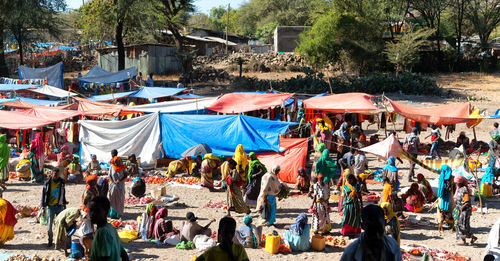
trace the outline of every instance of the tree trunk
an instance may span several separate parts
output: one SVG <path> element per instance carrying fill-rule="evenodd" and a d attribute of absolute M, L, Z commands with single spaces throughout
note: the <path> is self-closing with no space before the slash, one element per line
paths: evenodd
<path fill-rule="evenodd" d="M 9 76 L 8 68 L 6 64 L 4 50 L 4 32 L 3 28 L 0 28 L 0 76 L 7 77 Z"/>
<path fill-rule="evenodd" d="M 22 41 L 19 39 L 17 39 L 19 48 L 20 64 L 20 65 L 24 65 L 24 60 L 23 45 Z"/>
<path fill-rule="evenodd" d="M 118 70 L 124 70 L 125 68 L 125 52 L 123 40 L 123 21 L 119 20 L 116 27 L 116 31 L 115 38 L 117 43 L 118 59 Z"/>
<path fill-rule="evenodd" d="M 239 76 L 241 79 L 242 75 L 242 65 L 244 64 L 240 64 L 239 67 Z"/>

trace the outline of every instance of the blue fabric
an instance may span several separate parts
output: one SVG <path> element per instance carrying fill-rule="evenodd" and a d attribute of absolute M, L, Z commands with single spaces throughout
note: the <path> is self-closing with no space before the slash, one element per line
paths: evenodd
<path fill-rule="evenodd" d="M 51 105 L 56 105 L 65 101 L 44 100 L 34 99 L 21 97 L 17 97 L 17 99 L 19 99 L 25 102 L 33 104 L 42 106 Z"/>
<path fill-rule="evenodd" d="M 492 118 L 500 118 L 500 109 L 499 109 L 497 110 L 496 110 L 495 114 L 490 116 Z"/>
<path fill-rule="evenodd" d="M 176 97 L 183 99 L 187 99 L 200 98 L 205 98 L 204 96 L 194 95 L 196 94 L 186 93 L 188 94 L 177 95 Z"/>
<path fill-rule="evenodd" d="M 446 188 L 446 181 L 450 179 L 452 174 L 452 169 L 447 165 L 443 165 L 441 168 L 441 173 L 439 177 L 438 195 L 441 199 L 441 201 L 440 208 L 447 211 L 449 208 L 450 191 L 449 188 Z"/>
<path fill-rule="evenodd" d="M 284 236 L 284 240 L 288 241 L 290 245 L 291 250 L 294 251 L 307 251 L 310 249 L 311 245 L 309 241 L 310 231 L 310 225 L 306 224 L 303 230 L 304 231 L 301 235 L 297 235 L 292 232 L 289 230 L 285 231 Z"/>
<path fill-rule="evenodd" d="M 123 98 L 128 96 L 134 93 L 134 91 L 130 92 L 123 92 L 110 94 L 98 95 L 87 98 L 87 100 L 98 101 L 109 101 L 111 100 Z"/>
<path fill-rule="evenodd" d="M 163 97 L 173 96 L 185 90 L 184 88 L 161 87 L 160 87 L 144 87 L 132 94 L 131 97 L 139 98 L 152 99 Z"/>
<path fill-rule="evenodd" d="M 275 223 L 276 221 L 276 197 L 272 195 L 267 195 L 268 202 L 270 206 L 269 217 L 269 218 L 270 219 L 266 220 L 269 225 L 271 225 Z"/>
<path fill-rule="evenodd" d="M 47 79 L 47 84 L 62 89 L 63 87 L 63 64 L 64 63 L 60 62 L 52 66 L 41 68 L 32 68 L 24 66 L 18 66 L 19 75 L 20 79 L 40 79 L 44 78 Z"/>
<path fill-rule="evenodd" d="M 484 183 L 488 183 L 492 184 L 495 178 L 494 173 L 494 168 L 490 166 L 486 168 L 486 173 L 482 176 L 481 180 L 481 184 Z"/>
<path fill-rule="evenodd" d="M 382 168 L 385 170 L 396 172 L 398 171 L 398 169 L 395 165 L 395 161 L 396 161 L 394 156 L 390 156 L 388 159 L 387 164 Z"/>
<path fill-rule="evenodd" d="M 109 72 L 105 70 L 98 66 L 93 67 L 85 76 L 78 78 L 79 81 L 91 83 L 101 83 L 105 84 L 121 82 L 128 81 L 131 77 L 135 77 L 137 74 L 136 68 L 132 67 L 127 69 L 116 72 Z"/>
<path fill-rule="evenodd" d="M 290 231 L 294 234 L 299 236 L 302 235 L 303 231 L 305 225 L 307 225 L 307 216 L 305 213 L 301 213 L 296 219 L 296 224 L 291 225 L 290 227 Z"/>
<path fill-rule="evenodd" d="M 22 84 L 0 84 L 0 91 L 4 92 L 21 90 L 33 88 L 39 87 L 40 85 Z"/>
<path fill-rule="evenodd" d="M 350 137 L 349 131 L 348 128 L 348 124 L 347 122 L 343 122 L 338 130 L 334 132 L 334 134 L 343 139 L 345 140 L 343 141 L 349 141 Z"/>
<path fill-rule="evenodd" d="M 247 116 L 239 115 L 175 115 L 161 113 L 160 118 L 163 147 L 166 155 L 171 158 L 181 158 L 181 155 L 185 150 L 201 143 L 206 143 L 212 150 L 212 154 L 227 156 L 232 156 L 237 145 L 242 143 L 247 153 L 252 151 L 257 153 L 269 151 L 279 152 L 279 135 L 285 133 L 291 125 L 295 125 L 296 123 L 273 121 Z"/>

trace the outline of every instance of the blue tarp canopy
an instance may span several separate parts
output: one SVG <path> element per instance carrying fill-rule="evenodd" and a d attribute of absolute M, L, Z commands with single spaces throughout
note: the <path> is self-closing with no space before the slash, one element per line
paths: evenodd
<path fill-rule="evenodd" d="M 172 96 L 184 91 L 186 89 L 182 88 L 162 87 L 144 87 L 139 90 L 130 96 L 136 98 L 153 99 L 163 97 L 165 97 Z"/>
<path fill-rule="evenodd" d="M 96 101 L 109 101 L 111 100 L 123 98 L 128 96 L 134 93 L 136 91 L 133 91 L 129 92 L 124 92 L 108 94 L 92 96 L 86 99 Z"/>
<path fill-rule="evenodd" d="M 95 66 L 85 75 L 77 79 L 80 81 L 91 83 L 101 83 L 105 84 L 121 82 L 128 81 L 131 77 L 135 77 L 137 74 L 136 68 L 132 67 L 127 69 L 116 72 L 109 72 L 105 70 L 98 66 Z"/>
<path fill-rule="evenodd" d="M 186 99 L 204 98 L 204 96 L 201 96 L 189 93 L 185 93 L 187 94 L 178 95 L 176 96 L 177 98 Z"/>
<path fill-rule="evenodd" d="M 41 68 L 32 68 L 24 66 L 18 66 L 19 75 L 20 79 L 43 79 L 41 78 L 47 79 L 48 84 L 55 87 L 62 89 L 63 87 L 63 64 L 64 63 L 60 62 L 52 66 Z"/>
<path fill-rule="evenodd" d="M 56 105 L 65 101 L 44 100 L 34 99 L 30 98 L 20 97 L 14 97 L 16 98 L 8 99 L 0 99 L 0 105 L 3 103 L 10 102 L 14 101 L 19 100 L 32 104 L 42 106 Z"/>
<path fill-rule="evenodd" d="M 328 95 L 328 93 L 326 92 L 324 93 L 323 93 L 316 95 L 310 98 L 320 97 Z M 285 103 L 286 105 L 284 106 L 287 106 L 293 103 L 293 98 L 288 99 Z M 301 100 L 297 100 L 297 106 L 301 107 L 303 105 L 303 101 Z"/>
<path fill-rule="evenodd" d="M 22 84 L 0 84 L 0 92 L 7 92 L 21 90 L 33 88 L 39 87 L 40 85 Z"/>
<path fill-rule="evenodd" d="M 261 152 L 272 151 L 278 152 L 280 148 L 279 141 L 279 135 L 288 131 L 288 127 L 297 123 L 273 121 L 242 115 L 175 115 L 161 113 L 160 118 L 163 147 L 166 155 L 171 158 L 180 158 L 182 153 L 189 148 L 201 143 L 205 143 L 212 149 L 212 153 L 219 155 L 229 156 L 233 155 L 235 149 L 238 144 L 242 144 L 247 153 L 252 151 L 257 153 Z"/>

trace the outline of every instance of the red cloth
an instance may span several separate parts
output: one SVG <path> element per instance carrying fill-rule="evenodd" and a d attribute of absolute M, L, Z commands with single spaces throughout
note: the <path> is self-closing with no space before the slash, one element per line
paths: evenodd
<path fill-rule="evenodd" d="M 309 120 L 308 115 L 313 115 L 310 113 L 314 110 L 319 110 L 327 112 L 341 113 L 354 112 L 358 112 L 373 111 L 378 109 L 370 100 L 373 96 L 365 93 L 345 93 L 343 94 L 335 94 L 326 96 L 310 98 L 303 101 L 306 112 L 306 120 Z"/>
<path fill-rule="evenodd" d="M 229 114 L 235 114 L 252 111 L 271 108 L 272 107 L 280 106 L 287 100 L 295 95 L 294 93 L 279 94 L 271 93 L 267 93 L 263 94 L 259 93 L 230 93 L 224 95 L 217 100 L 211 105 L 205 108 L 214 111 Z"/>
<path fill-rule="evenodd" d="M 17 212 L 16 210 L 10 202 L 4 199 L 2 199 L 6 202 L 7 206 L 7 210 L 6 215 L 4 221 L 5 225 L 11 226 L 15 226 L 17 222 L 17 220 L 15 216 Z"/>
<path fill-rule="evenodd" d="M 294 139 L 280 138 L 280 147 L 286 149 L 285 151 L 280 153 L 276 152 L 270 152 L 257 155 L 257 158 L 265 165 L 267 169 L 272 169 L 275 165 L 279 165 L 281 170 L 278 174 L 278 177 L 281 181 L 289 183 L 296 183 L 299 168 L 304 168 L 306 163 L 307 156 L 308 138 L 298 139 Z"/>
<path fill-rule="evenodd" d="M 111 163 L 112 167 L 113 167 L 114 171 L 119 172 L 124 171 L 126 168 L 127 167 L 123 164 L 122 163 L 121 158 L 117 156 L 116 156 L 112 159 Z"/>

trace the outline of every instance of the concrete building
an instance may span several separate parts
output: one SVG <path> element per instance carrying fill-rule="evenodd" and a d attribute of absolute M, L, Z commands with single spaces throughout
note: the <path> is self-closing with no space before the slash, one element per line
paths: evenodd
<path fill-rule="evenodd" d="M 145 75 L 152 73 L 156 75 L 163 75 L 171 73 L 176 73 L 182 70 L 181 64 L 176 56 L 176 47 L 162 44 L 139 44 L 135 45 L 125 46 L 125 68 L 136 67 L 138 72 L 142 72 Z M 108 71 L 112 72 L 116 72 L 118 67 L 118 62 L 117 47 L 111 47 L 97 50 L 99 54 L 98 62 L 99 66 Z"/>
<path fill-rule="evenodd" d="M 299 39 L 300 41 L 299 34 L 300 34 L 311 27 L 305 26 L 277 26 L 274 32 L 274 51 L 279 53 L 284 52 L 293 52 L 298 45 Z"/>

